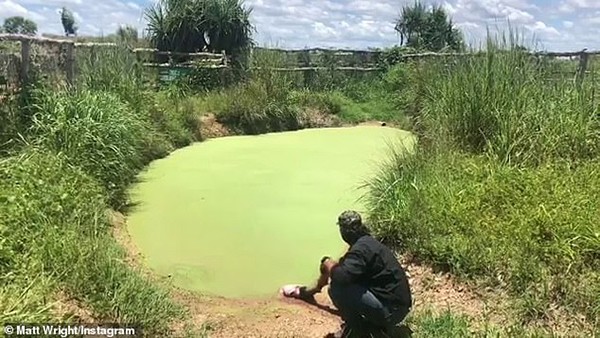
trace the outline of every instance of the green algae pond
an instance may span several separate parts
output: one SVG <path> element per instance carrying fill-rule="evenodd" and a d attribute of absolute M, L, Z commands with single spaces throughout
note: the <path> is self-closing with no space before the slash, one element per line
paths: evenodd
<path fill-rule="evenodd" d="M 338 214 L 347 209 L 364 211 L 359 198 L 366 192 L 361 186 L 379 170 L 380 161 L 387 160 L 391 145 L 412 147 L 412 138 L 409 133 L 389 127 L 361 126 L 362 127 L 314 129 L 254 136 L 238 136 L 213 139 L 178 150 L 166 158 L 153 162 L 140 176 L 140 182 L 130 190 L 132 202 L 136 205 L 128 216 L 128 231 L 148 266 L 160 276 L 170 276 L 176 286 L 206 294 L 236 298 L 273 296 L 282 285 L 292 283 L 311 284 L 318 276 L 318 263 L 323 255 L 340 256 L 347 247 L 340 237 L 336 223 Z"/>

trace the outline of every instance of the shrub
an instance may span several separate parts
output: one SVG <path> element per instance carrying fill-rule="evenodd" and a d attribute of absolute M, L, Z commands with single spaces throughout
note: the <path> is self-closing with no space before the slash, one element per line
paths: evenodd
<path fill-rule="evenodd" d="M 38 112 L 35 114 L 32 131 L 35 142 L 55 152 L 66 155 L 71 164 L 80 167 L 87 173 L 98 180 L 109 194 L 111 205 L 118 207 L 124 202 L 124 191 L 144 164 L 143 147 L 147 134 L 151 132 L 143 116 L 137 116 L 115 95 L 103 92 L 92 92 L 84 90 L 71 93 L 66 92 L 44 93 L 39 95 L 36 106 Z"/>
<path fill-rule="evenodd" d="M 337 93 L 325 93 L 313 92 L 306 90 L 302 90 L 300 91 L 295 91 L 291 93 L 290 98 L 291 102 L 295 105 L 302 108 L 312 108 L 324 113 L 335 115 L 341 113 L 342 106 L 347 99 Z"/>
<path fill-rule="evenodd" d="M 239 85 L 233 88 L 227 90 L 216 98 L 218 107 L 216 111 L 217 118 L 222 122 L 245 133 L 252 134 L 257 134 L 274 131 L 291 130 L 299 128 L 298 113 L 296 109 L 292 106 L 286 97 L 273 97 L 269 95 L 268 88 L 264 83 L 257 81 L 251 81 L 244 85 Z"/>
<path fill-rule="evenodd" d="M 143 112 L 148 98 L 143 89 L 147 89 L 149 80 L 143 66 L 125 44 L 121 44 L 115 47 L 84 49 L 78 52 L 77 58 L 79 70 L 77 87 L 92 92 L 109 92 L 115 94 L 122 100 L 130 105 L 130 109 L 139 114 Z"/>
<path fill-rule="evenodd" d="M 405 104 L 419 138 L 419 146 L 414 157 L 395 151 L 390 161 L 371 183 L 370 205 L 374 231 L 383 239 L 429 263 L 446 268 L 462 277 L 471 278 L 509 290 L 515 297 L 520 320 L 548 319 L 549 310 L 558 305 L 571 314 L 582 314 L 597 328 L 600 305 L 597 295 L 600 289 L 598 268 L 600 244 L 599 210 L 596 205 L 600 198 L 599 179 L 600 131 L 597 106 L 593 105 L 593 83 L 576 86 L 566 79 L 559 80 L 547 78 L 556 64 L 535 58 L 524 52 L 516 38 L 512 36 L 500 42 L 489 39 L 486 51 L 466 58 L 428 60 L 395 67 L 388 74 L 387 86 L 395 91 L 407 93 Z M 410 89 L 401 88 L 406 80 Z"/>
<path fill-rule="evenodd" d="M 201 138 L 199 134 L 199 115 L 196 111 L 196 103 L 193 99 L 186 97 L 184 92 L 177 90 L 177 87 L 171 87 L 158 93 L 155 104 L 149 108 L 149 119 L 157 131 L 165 135 L 168 141 L 176 148 L 184 147 Z"/>

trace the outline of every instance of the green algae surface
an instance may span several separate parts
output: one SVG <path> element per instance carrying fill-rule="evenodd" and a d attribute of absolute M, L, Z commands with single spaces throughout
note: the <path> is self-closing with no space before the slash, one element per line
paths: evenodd
<path fill-rule="evenodd" d="M 255 136 L 239 136 L 213 139 L 178 150 L 166 158 L 154 162 L 140 176 L 140 181 L 131 191 L 132 202 L 136 204 L 128 217 L 128 229 L 135 244 L 145 258 L 146 264 L 158 274 L 170 277 L 176 286 L 212 295 L 241 298 L 275 295 L 282 285 L 291 283 L 312 284 L 318 276 L 319 259 L 324 255 L 339 257 L 347 247 L 340 237 L 336 223 L 338 214 L 347 209 L 364 210 L 359 199 L 366 191 L 359 187 L 377 171 L 382 160 L 386 160 L 391 146 L 412 146 L 410 134 L 392 127 L 365 127 L 315 129 Z"/>

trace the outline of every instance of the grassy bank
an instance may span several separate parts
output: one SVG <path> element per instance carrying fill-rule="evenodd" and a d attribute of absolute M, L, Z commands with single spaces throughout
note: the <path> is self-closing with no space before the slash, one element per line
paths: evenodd
<path fill-rule="evenodd" d="M 485 57 L 460 59 L 451 64 L 429 62 L 426 67 L 414 66 L 411 72 L 418 72 L 423 82 L 412 86 L 422 93 L 411 106 L 419 108 L 412 111 L 414 128 L 420 134 L 420 145 L 415 156 L 393 155 L 390 162 L 372 182 L 370 201 L 375 231 L 383 238 L 422 260 L 444 268 L 461 277 L 510 292 L 514 296 L 513 303 L 517 322 L 523 324 L 535 322 L 571 324 L 581 317 L 587 325 L 598 330 L 600 282 L 600 227 L 597 203 L 600 199 L 600 127 L 597 107 L 594 103 L 594 84 L 591 80 L 578 90 L 569 79 L 548 81 L 546 64 L 540 63 L 511 45 L 490 40 Z"/>
<path fill-rule="evenodd" d="M 146 333 L 163 335 L 168 333 L 173 320 L 183 318 L 184 310 L 172 301 L 168 290 L 150 281 L 128 264 L 127 252 L 113 239 L 107 211 L 127 206 L 125 190 L 135 179 L 136 174 L 150 161 L 194 140 L 195 128 L 181 110 L 162 111 L 155 104 L 154 96 L 143 90 L 142 79 L 130 72 L 126 51 L 118 55 L 111 51 L 111 57 L 90 65 L 86 59 L 79 60 L 84 72 L 76 89 L 60 89 L 54 84 L 36 80 L 4 109 L 13 113 L 2 116 L 6 119 L 0 162 L 0 295 L 0 322 L 30 322 L 92 320 L 88 318 L 78 318 L 80 312 L 92 314 L 93 319 L 103 322 L 131 323 L 142 326 Z"/>

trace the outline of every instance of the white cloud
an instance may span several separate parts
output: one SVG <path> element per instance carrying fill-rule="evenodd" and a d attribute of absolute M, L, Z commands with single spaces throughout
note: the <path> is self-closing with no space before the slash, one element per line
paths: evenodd
<path fill-rule="evenodd" d="M 596 0 L 565 0 L 564 3 L 572 8 L 581 8 L 585 9 L 596 8 L 600 8 L 600 1 Z"/>
<path fill-rule="evenodd" d="M 10 0 L 6 0 L 4 1 L 0 1 L 0 14 L 1 12 L 3 17 L 18 16 L 27 16 L 29 15 L 29 11 L 24 7 Z"/>
<path fill-rule="evenodd" d="M 274 43 L 283 48 L 301 48 L 306 46 L 362 48 L 390 46 L 398 43 L 399 39 L 394 30 L 394 23 L 403 5 L 413 3 L 412 0 L 247 0 L 245 5 L 253 7 L 252 21 L 257 29 L 256 40 L 261 44 Z M 600 27 L 600 15 L 593 10 L 600 10 L 600 0 L 440 0 L 435 2 L 443 6 L 451 16 L 456 25 L 466 34 L 467 41 L 475 43 L 485 37 L 487 28 L 506 30 L 508 23 L 528 34 L 534 35 L 547 49 L 560 50 L 577 50 L 583 48 L 597 49 L 600 41 L 596 33 Z M 143 10 L 157 0 L 0 0 L 0 20 L 13 15 L 21 15 L 32 19 L 37 22 L 41 32 L 63 34 L 58 10 L 65 5 L 74 12 L 80 28 L 80 34 L 90 35 L 111 34 L 121 25 L 134 25 L 141 31 L 145 26 Z M 574 25 L 581 22 L 586 25 Z"/>

